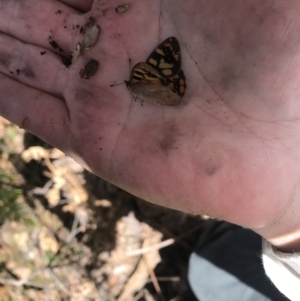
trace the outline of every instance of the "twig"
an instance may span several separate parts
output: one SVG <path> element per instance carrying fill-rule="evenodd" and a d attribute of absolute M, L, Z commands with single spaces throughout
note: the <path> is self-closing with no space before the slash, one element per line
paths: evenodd
<path fill-rule="evenodd" d="M 164 297 L 163 296 L 160 286 L 156 278 L 155 274 L 152 269 L 151 269 L 149 265 L 146 256 L 148 255 L 144 255 L 143 258 L 144 263 L 147 269 L 149 274 L 154 287 L 158 296 L 161 301 L 166 301 Z"/>
<path fill-rule="evenodd" d="M 149 252 L 164 248 L 180 240 L 194 232 L 204 225 L 201 225 L 203 224 L 199 225 L 193 229 L 175 238 L 168 239 L 158 244 L 148 247 L 143 248 L 128 252 L 126 254 L 128 257 L 141 255 Z"/>
<path fill-rule="evenodd" d="M 71 231 L 67 238 L 66 239 L 66 243 L 70 243 L 73 239 L 80 231 L 80 227 L 78 227 L 79 221 L 77 217 L 76 216 L 75 214 L 74 218 Z"/>
<path fill-rule="evenodd" d="M 148 263 L 144 258 L 144 256 L 140 256 L 135 266 L 135 270 L 132 272 L 122 290 L 117 298 L 117 301 L 120 301 L 131 300 L 130 295 L 135 291 L 140 290 L 142 286 L 144 286 L 145 283 L 149 277 L 149 268 Z M 147 227 L 146 228 L 144 240 L 142 244 L 142 248 L 146 248 L 146 247 L 150 242 L 148 238 L 152 236 L 148 234 L 150 230 L 152 234 L 153 230 Z M 155 257 L 152 253 L 147 256 Z M 153 258 L 153 263 L 157 259 L 158 261 L 158 258 Z M 143 283 L 140 283 L 142 279 Z"/>
<path fill-rule="evenodd" d="M 57 285 L 58 285 L 63 292 L 69 296 L 72 296 L 72 294 L 65 286 L 62 282 L 57 276 L 53 270 L 49 268 L 47 268 L 47 270 L 49 274 Z"/>
<path fill-rule="evenodd" d="M 181 281 L 180 277 L 156 277 L 157 281 L 160 282 L 177 282 Z M 150 278 L 147 282 L 148 283 L 152 282 Z"/>
<path fill-rule="evenodd" d="M 22 279 L 18 280 L 14 279 L 1 278 L 0 276 L 0 282 L 1 284 L 5 284 L 12 285 L 17 287 L 24 286 L 28 286 L 40 289 L 44 289 L 46 287 L 43 285 L 32 282 L 26 280 L 28 279 Z"/>
<path fill-rule="evenodd" d="M 127 252 L 126 254 L 128 257 L 132 256 L 136 256 L 140 255 L 163 248 L 173 244 L 175 241 L 175 239 L 168 239 L 158 244 L 152 246 L 139 249 L 132 251 Z"/>
<path fill-rule="evenodd" d="M 44 269 L 40 269 L 35 271 L 32 274 L 27 277 L 18 280 L 16 279 L 0 278 L 0 283 L 5 284 L 7 284 L 19 287 L 22 286 L 29 286 L 34 287 L 40 289 L 44 289 L 45 287 L 46 286 L 33 282 L 28 281 L 33 278 L 36 275 L 44 271 Z"/>
<path fill-rule="evenodd" d="M 42 187 L 37 187 L 31 190 L 32 193 L 38 195 L 45 195 L 49 190 L 53 183 L 53 180 L 51 179 Z"/>

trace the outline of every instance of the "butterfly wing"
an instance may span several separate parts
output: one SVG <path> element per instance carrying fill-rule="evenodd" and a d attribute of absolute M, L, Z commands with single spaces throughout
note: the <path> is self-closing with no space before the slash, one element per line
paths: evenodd
<path fill-rule="evenodd" d="M 172 77 L 178 73 L 180 69 L 181 63 L 180 47 L 178 42 L 175 37 L 169 37 L 158 46 L 155 49 L 146 60 L 146 63 L 152 67 L 165 77 Z"/>
<path fill-rule="evenodd" d="M 143 102 L 145 101 L 148 102 L 163 105 L 170 106 L 174 106 L 180 104 L 182 98 L 177 94 L 167 87 L 163 85 L 157 85 L 149 83 L 141 83 L 137 84 L 134 84 L 129 86 L 128 88 L 132 95 L 136 98 L 137 98 Z"/>
<path fill-rule="evenodd" d="M 130 84 L 147 83 L 149 83 L 157 85 L 167 85 L 167 83 L 165 79 L 161 76 L 161 74 L 149 65 L 145 63 L 141 62 L 136 64 L 133 68 L 131 73 Z"/>
<path fill-rule="evenodd" d="M 184 74 L 182 70 L 180 70 L 174 77 L 165 79 L 167 83 L 166 82 L 166 86 L 181 97 L 183 96 L 186 88 L 186 83 Z"/>
<path fill-rule="evenodd" d="M 167 80 L 163 77 L 153 68 L 149 65 L 142 62 L 135 65 L 132 70 L 131 74 L 131 78 L 129 82 L 126 82 L 129 90 L 133 96 L 138 98 L 142 101 L 145 101 L 158 104 L 171 106 L 178 105 L 181 101 L 181 96 L 176 92 L 171 80 Z"/>
<path fill-rule="evenodd" d="M 184 94 L 186 86 L 185 77 L 183 72 L 180 68 L 181 63 L 180 52 L 180 48 L 177 39 L 173 37 L 170 37 L 163 42 L 153 51 L 145 62 L 138 63 L 132 68 L 130 80 L 125 82 L 132 95 L 140 99 L 140 100 L 158 104 L 171 106 L 180 104 L 181 98 Z"/>

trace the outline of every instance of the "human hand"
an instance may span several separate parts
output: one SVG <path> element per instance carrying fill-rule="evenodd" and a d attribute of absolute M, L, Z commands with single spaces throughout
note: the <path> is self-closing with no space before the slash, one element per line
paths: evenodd
<path fill-rule="evenodd" d="M 140 197 L 152 202 L 196 214 L 206 214 L 251 228 L 276 244 L 275 238 L 290 232 L 297 233 L 299 226 L 299 187 L 300 172 L 297 165 L 300 155 L 299 86 L 300 21 L 296 14 L 300 5 L 297 1 L 283 2 L 268 0 L 262 4 L 259 0 L 244 2 L 235 0 L 225 1 L 215 0 L 207 2 L 197 0 L 183 1 L 164 0 L 160 1 L 132 0 L 130 8 L 122 14 L 117 14 L 114 9 L 122 1 L 82 1 L 0 0 L 0 114 L 70 155 L 99 176 Z M 171 107 L 135 102 L 125 86 L 110 87 L 110 85 L 128 80 L 131 66 L 146 59 L 153 49 L 168 36 L 176 36 L 181 46 L 182 68 L 186 76 L 187 88 L 181 105 Z M 88 19 L 92 15 L 101 29 L 99 40 L 94 47 L 86 51 L 67 68 L 62 63 L 60 55 L 68 56 L 82 38 L 79 29 Z M 99 71 L 88 80 L 80 78 L 79 71 L 90 58 L 99 60 Z M 49 35 L 61 48 L 63 52 L 55 51 L 49 43 Z"/>

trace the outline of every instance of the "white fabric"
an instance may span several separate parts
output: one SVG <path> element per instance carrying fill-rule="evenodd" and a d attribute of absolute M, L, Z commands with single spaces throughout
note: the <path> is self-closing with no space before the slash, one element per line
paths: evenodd
<path fill-rule="evenodd" d="M 288 298 L 292 301 L 300 301 L 300 253 L 283 253 L 278 251 L 274 249 L 270 243 L 264 240 L 263 243 L 263 263 L 265 271 L 268 276 L 278 289 Z"/>
<path fill-rule="evenodd" d="M 195 252 L 190 256 L 188 276 L 190 285 L 194 293 L 198 300 L 205 301 L 271 301 L 271 300 L 257 291 L 245 284 L 235 277 L 224 270 L 216 266 L 207 260 L 197 255 Z"/>

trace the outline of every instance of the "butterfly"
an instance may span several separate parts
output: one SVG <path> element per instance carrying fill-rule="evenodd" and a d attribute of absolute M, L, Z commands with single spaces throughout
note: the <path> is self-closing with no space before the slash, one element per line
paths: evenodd
<path fill-rule="evenodd" d="M 175 37 L 169 37 L 158 46 L 155 49 L 150 55 L 145 62 L 138 62 L 132 69 L 130 79 L 129 81 L 125 81 L 128 89 L 134 97 L 140 99 L 140 100 L 158 104 L 172 106 L 180 104 L 182 97 L 184 94 L 186 87 L 185 77 L 183 72 L 180 68 L 181 66 L 181 60 L 179 43 Z"/>

